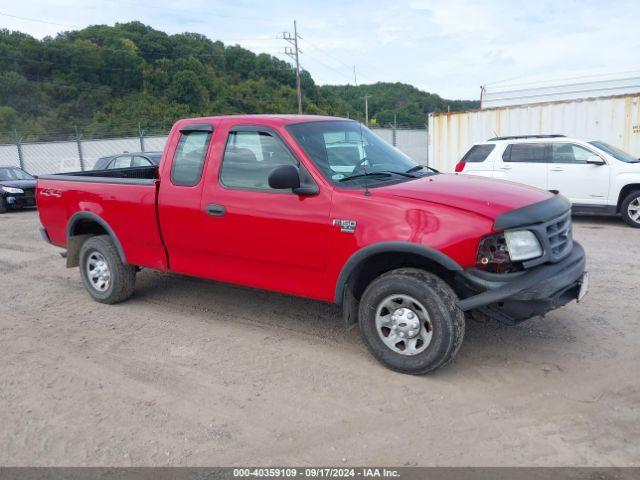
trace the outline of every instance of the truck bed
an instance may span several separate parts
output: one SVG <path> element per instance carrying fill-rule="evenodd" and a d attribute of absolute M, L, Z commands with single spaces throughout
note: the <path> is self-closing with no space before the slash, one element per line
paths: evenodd
<path fill-rule="evenodd" d="M 89 228 L 91 223 L 100 220 L 105 230 L 111 230 L 121 244 L 121 251 L 126 253 L 126 263 L 158 269 L 166 269 L 167 261 L 157 218 L 157 191 L 159 183 L 157 166 L 78 172 L 39 176 L 36 193 L 41 222 L 51 242 L 66 249 L 68 236 L 73 232 L 82 233 L 82 228 Z"/>

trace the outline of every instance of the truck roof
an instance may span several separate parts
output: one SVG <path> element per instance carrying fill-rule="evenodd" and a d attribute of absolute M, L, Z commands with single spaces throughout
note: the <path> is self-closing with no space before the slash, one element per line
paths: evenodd
<path fill-rule="evenodd" d="M 351 119 L 330 116 L 310 115 L 282 114 L 242 114 L 238 115 L 227 115 L 203 117 L 184 119 L 177 122 L 177 125 L 186 125 L 205 121 L 215 123 L 226 120 L 231 119 L 235 121 L 264 125 L 278 126 L 301 123 L 320 121 L 341 120 L 349 120 Z"/>

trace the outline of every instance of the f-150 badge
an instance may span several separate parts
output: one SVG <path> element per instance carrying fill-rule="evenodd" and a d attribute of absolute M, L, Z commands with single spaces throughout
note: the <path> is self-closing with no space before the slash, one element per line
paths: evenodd
<path fill-rule="evenodd" d="M 357 224 L 358 223 L 354 220 L 333 219 L 332 225 L 335 226 L 340 226 L 340 231 L 346 233 L 354 233 L 356 229 Z"/>

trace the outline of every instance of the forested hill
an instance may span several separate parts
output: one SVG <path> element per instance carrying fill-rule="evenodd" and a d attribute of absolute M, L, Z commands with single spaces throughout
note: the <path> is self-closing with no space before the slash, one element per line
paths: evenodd
<path fill-rule="evenodd" d="M 29 138 L 42 138 L 69 131 L 77 124 L 85 135 L 113 135 L 130 134 L 133 127 L 140 123 L 146 128 L 166 129 L 180 117 L 236 113 L 283 113 L 296 111 L 295 75 L 288 63 L 266 54 L 255 54 L 239 46 L 230 46 L 194 33 L 169 35 L 138 22 L 112 26 L 98 25 L 39 40 L 23 33 L 0 30 L 0 135 L 16 130 Z M 405 84 L 380 83 L 360 86 L 317 86 L 308 72 L 302 71 L 303 107 L 305 113 L 328 114 L 364 119 L 364 93 L 370 94 L 369 111 L 371 120 L 381 125 L 391 122 L 395 113 L 400 124 L 424 125 L 427 112 L 474 108 L 478 102 L 447 100 Z"/>

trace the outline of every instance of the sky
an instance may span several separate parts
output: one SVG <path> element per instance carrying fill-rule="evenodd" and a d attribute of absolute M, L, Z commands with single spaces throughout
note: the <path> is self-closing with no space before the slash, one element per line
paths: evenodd
<path fill-rule="evenodd" d="M 480 86 L 541 78 L 551 79 L 624 72 L 640 72 L 640 1 L 563 0 L 515 1 L 491 0 L 480 2 L 457 0 L 358 0 L 257 1 L 251 0 L 27 0 L 12 3 L 5 0 L 0 5 L 0 27 L 25 32 L 38 38 L 93 24 L 110 24 L 138 20 L 168 33 L 197 32 L 210 38 L 287 59 L 283 52 L 286 42 L 278 37 L 284 31 L 292 31 L 295 18 L 300 36 L 301 64 L 319 84 L 372 83 L 379 81 L 404 82 L 447 98 L 479 99 Z"/>

